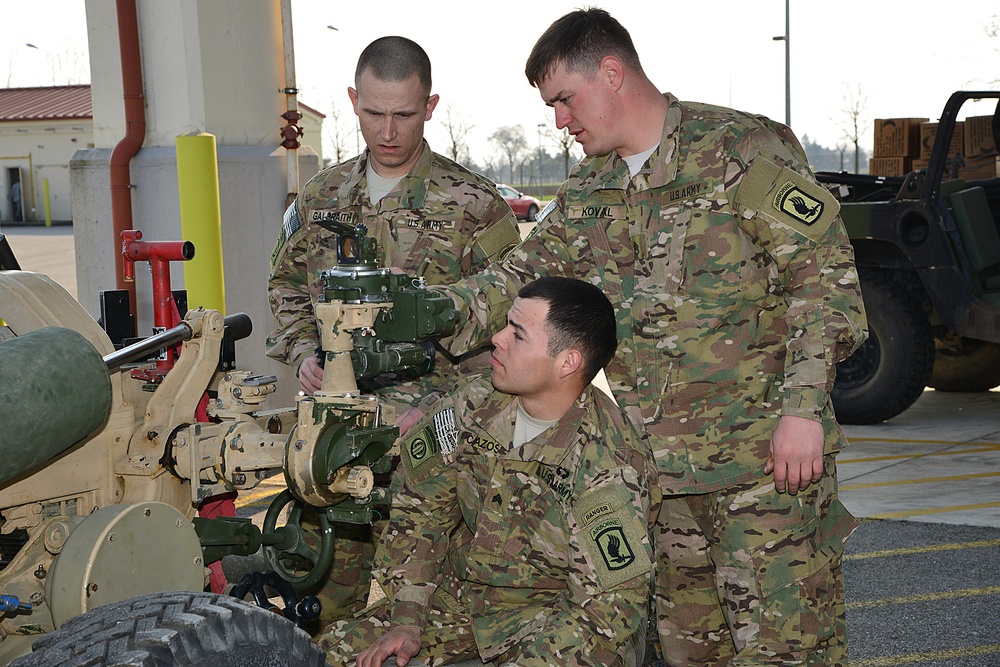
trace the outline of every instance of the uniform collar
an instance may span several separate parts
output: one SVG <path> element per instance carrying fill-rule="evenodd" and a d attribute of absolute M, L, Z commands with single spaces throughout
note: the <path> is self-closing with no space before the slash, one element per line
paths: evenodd
<path fill-rule="evenodd" d="M 565 460 L 577 438 L 581 423 L 593 409 L 594 405 L 592 394 L 594 387 L 588 386 L 576 401 L 559 420 L 556 424 L 519 447 L 511 449 L 499 457 L 504 459 L 531 462 L 540 462 L 550 465 L 559 465 Z M 517 404 L 512 396 L 501 394 L 505 399 L 502 412 L 494 416 L 498 419 L 504 418 L 504 439 L 508 444 L 513 431 L 513 420 L 516 414 Z M 500 421 L 492 421 L 490 425 L 502 426 Z"/>
<path fill-rule="evenodd" d="M 647 161 L 652 167 L 645 166 L 634 179 L 638 183 L 645 180 L 644 189 L 662 187 L 676 179 L 679 170 L 680 158 L 678 154 L 679 132 L 682 116 L 681 102 L 670 93 L 664 93 L 668 107 L 659 145 Z M 595 191 L 609 188 L 626 190 L 632 180 L 626 163 L 615 151 L 608 155 L 592 158 L 589 165 L 584 161 L 577 173 L 582 174 L 594 174 L 593 178 L 589 179 L 583 189 L 584 199 Z"/>
<path fill-rule="evenodd" d="M 403 208 L 414 210 L 423 208 L 433 161 L 432 152 L 426 140 L 424 139 L 420 156 L 409 173 L 404 176 L 397 186 L 380 201 L 380 207 Z M 356 160 L 353 168 L 338 190 L 338 198 L 349 201 L 351 205 L 370 205 L 367 196 L 367 168 L 371 150 L 367 149 Z"/>

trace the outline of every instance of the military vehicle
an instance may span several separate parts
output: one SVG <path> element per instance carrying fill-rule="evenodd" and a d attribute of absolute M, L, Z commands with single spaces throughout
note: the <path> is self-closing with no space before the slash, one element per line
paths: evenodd
<path fill-rule="evenodd" d="M 1000 383 L 1000 178 L 962 179 L 964 156 L 949 150 L 960 110 L 969 100 L 1000 99 L 1000 91 L 959 91 L 950 96 L 939 120 L 927 167 L 900 177 L 879 177 L 826 172 L 816 174 L 840 199 L 842 216 L 855 253 L 869 325 L 869 338 L 851 357 L 839 364 L 832 397 L 839 421 L 848 424 L 873 424 L 892 418 L 910 407 L 928 386 L 943 391 L 984 392 Z M 1000 147 L 1000 107 L 993 111 L 992 130 L 994 145 Z"/>
<path fill-rule="evenodd" d="M 409 368 L 426 371 L 434 352 L 422 341 L 453 329 L 458 317 L 449 299 L 426 290 L 423 282 L 377 265 L 378 249 L 363 227 L 339 229 L 339 264 L 325 272 L 326 290 L 316 309 L 326 370 L 321 390 L 288 408 L 262 409 L 276 378 L 219 366 L 224 340 L 249 335 L 249 318 L 202 309 L 189 311 L 179 325 L 118 350 L 103 329 L 62 287 L 43 275 L 18 270 L 16 261 L 0 234 L 0 592 L 0 665 L 271 665 L 291 667 L 325 664 L 323 653 L 298 626 L 318 615 L 317 602 L 298 593 L 321 580 L 331 564 L 333 532 L 344 523 L 367 523 L 390 502 L 385 478 L 398 434 L 393 409 L 359 390 L 357 380 L 375 373 Z M 277 579 L 237 582 L 243 592 L 282 612 L 276 614 L 234 597 L 205 593 L 208 565 L 230 554 L 247 556 L 260 550 Z M 260 529 L 246 518 L 195 516 L 199 505 L 226 492 L 250 489 L 275 473 L 283 475 L 287 488 L 272 501 Z M 316 508 L 321 529 L 318 543 L 306 539 L 301 520 L 307 505 Z M 153 372 L 166 359 L 169 370 Z"/>

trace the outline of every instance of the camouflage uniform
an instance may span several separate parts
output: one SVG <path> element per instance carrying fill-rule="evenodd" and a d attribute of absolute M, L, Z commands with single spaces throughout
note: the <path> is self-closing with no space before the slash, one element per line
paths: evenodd
<path fill-rule="evenodd" d="M 846 650 L 839 568 L 843 544 L 857 524 L 837 498 L 833 456 L 847 440 L 836 422 L 829 396 L 837 363 L 864 341 L 865 320 L 852 251 L 834 199 L 812 176 L 800 144 L 788 128 L 767 119 L 705 104 L 682 103 L 667 93 L 668 113 L 659 145 L 634 179 L 618 154 L 584 159 L 574 170 L 532 234 L 504 261 L 448 290 L 469 322 L 444 343 L 457 353 L 505 325 L 506 312 L 519 287 L 544 274 L 583 278 L 601 287 L 617 308 L 619 349 L 606 371 L 614 395 L 633 421 L 649 434 L 665 499 L 658 534 L 657 598 L 659 631 L 669 664 L 725 664 L 735 650 L 740 654 L 731 664 L 845 664 Z M 771 476 L 763 476 L 772 434 L 782 414 L 821 421 L 825 434 L 826 482 L 792 498 L 775 493 Z M 740 506 L 740 517 L 753 517 L 732 530 L 713 521 L 730 513 L 727 502 Z M 797 595 L 804 609 L 794 611 L 797 623 L 779 619 Z M 735 562 L 710 562 L 706 545 Z M 821 576 L 834 584 L 812 590 L 807 582 Z M 736 581 L 760 581 L 760 587 L 738 587 Z M 679 592 L 697 588 L 696 600 Z M 684 523 L 668 518 L 669 514 L 689 517 Z M 836 595 L 820 602 L 817 595 Z"/>
<path fill-rule="evenodd" d="M 354 656 L 395 625 L 416 625 L 422 629 L 422 648 L 417 658 L 434 665 L 477 656 L 485 661 L 529 667 L 537 665 L 634 665 L 644 644 L 649 593 L 651 589 L 653 548 L 648 532 L 657 508 L 656 471 L 651 452 L 610 398 L 589 386 L 558 423 L 518 448 L 511 446 L 517 403 L 514 397 L 495 391 L 487 378 L 474 379 L 440 405 L 434 414 L 414 427 L 402 444 L 402 465 L 396 477 L 390 521 L 381 538 L 373 578 L 390 597 L 361 621 L 337 623 L 321 639 L 331 664 L 353 664 Z"/>
<path fill-rule="evenodd" d="M 272 311 L 279 325 L 267 338 L 267 355 L 296 368 L 321 345 L 313 307 L 324 288 L 320 272 L 337 264 L 336 233 L 323 226 L 330 221 L 365 225 L 383 253 L 383 264 L 424 278 L 430 285 L 450 284 L 477 272 L 521 241 L 513 212 L 489 181 L 431 150 L 425 141 L 419 160 L 398 185 L 373 207 L 367 196 L 368 153 L 322 171 L 306 184 L 293 206 L 288 208 L 271 260 L 269 293 Z M 459 370 L 457 360 L 448 358 L 439 350 L 434 370 L 418 379 L 397 374 L 383 376 L 366 388 L 401 409 L 416 406 L 427 411 L 442 397 Z M 462 371 L 484 371 L 489 368 L 483 356 L 471 363 L 466 359 Z"/>
<path fill-rule="evenodd" d="M 271 307 L 279 326 L 267 337 L 267 354 L 297 369 L 305 357 L 313 354 L 321 346 L 313 307 L 324 288 L 320 273 L 338 263 L 336 247 L 337 234 L 323 225 L 329 221 L 367 225 L 368 236 L 377 240 L 383 263 L 423 277 L 430 285 L 447 284 L 477 272 L 521 240 L 513 213 L 489 181 L 431 150 L 425 141 L 419 160 L 394 189 L 373 206 L 367 196 L 368 151 L 351 160 L 322 171 L 310 180 L 285 214 L 281 231 L 272 256 L 269 289 Z M 348 616 L 364 603 L 370 563 L 375 550 L 370 526 L 338 526 L 336 551 L 329 579 L 317 594 L 323 603 L 323 620 Z M 360 385 L 363 391 L 374 392 L 400 412 L 411 405 L 428 411 L 445 392 L 458 373 L 488 370 L 488 353 L 468 354 L 458 360 L 439 350 L 432 371 L 423 377 L 390 373 Z"/>

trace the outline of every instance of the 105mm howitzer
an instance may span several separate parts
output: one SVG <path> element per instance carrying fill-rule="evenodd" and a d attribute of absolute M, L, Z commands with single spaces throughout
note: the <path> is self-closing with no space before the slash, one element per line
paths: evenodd
<path fill-rule="evenodd" d="M 229 554 L 248 555 L 263 547 L 265 559 L 280 577 L 298 590 L 317 584 L 330 568 L 336 524 L 371 522 L 390 502 L 384 474 L 390 472 L 397 431 L 394 409 L 358 389 L 358 379 L 400 369 L 428 370 L 435 353 L 427 339 L 453 330 L 457 316 L 449 298 L 427 291 L 423 282 L 378 266 L 378 249 L 363 227 L 340 229 L 339 264 L 324 272 L 325 293 L 316 307 L 325 370 L 322 388 L 311 396 L 299 395 L 295 407 L 264 410 L 261 406 L 275 388 L 275 377 L 218 368 L 224 338 L 249 335 L 249 319 L 201 309 L 190 311 L 179 326 L 118 351 L 92 317 L 58 285 L 40 274 L 0 270 L 0 378 L 0 517 L 0 608 L 0 665 L 28 651 L 31 641 L 102 605 L 162 591 L 204 591 L 207 565 Z M 195 517 L 199 504 L 219 494 L 249 489 L 280 471 L 288 488 L 274 499 L 260 528 L 244 517 Z M 183 341 L 175 364 L 155 387 L 129 373 L 130 365 L 153 351 Z M 306 505 L 318 508 L 320 543 L 308 544 L 299 520 Z M 306 612 L 290 603 L 284 613 L 294 619 Z M 279 664 L 313 664 L 309 648 L 303 661 Z"/>

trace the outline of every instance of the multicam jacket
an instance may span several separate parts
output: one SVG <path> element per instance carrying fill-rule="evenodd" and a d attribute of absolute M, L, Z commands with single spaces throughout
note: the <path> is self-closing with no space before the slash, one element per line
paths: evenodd
<path fill-rule="evenodd" d="M 583 278 L 602 288 L 616 307 L 620 348 L 606 371 L 613 392 L 636 426 L 646 430 L 660 470 L 660 483 L 665 493 L 703 492 L 727 487 L 760 475 L 768 456 L 770 438 L 781 414 L 823 421 L 828 453 L 839 449 L 844 439 L 829 402 L 836 362 L 848 356 L 865 338 L 865 317 L 851 248 L 834 197 L 814 180 L 800 144 L 788 128 L 768 119 L 710 105 L 680 102 L 667 93 L 669 108 L 659 145 L 638 174 L 630 179 L 626 163 L 616 154 L 584 159 L 574 170 L 532 234 L 504 261 L 448 290 L 467 323 L 443 343 L 457 353 L 505 325 L 506 312 L 519 287 L 544 274 Z"/>
<path fill-rule="evenodd" d="M 321 345 L 313 307 L 324 288 L 320 273 L 337 264 L 336 233 L 325 226 L 331 221 L 366 224 L 369 237 L 377 239 L 384 266 L 398 267 L 409 274 L 423 277 L 431 285 L 449 284 L 477 272 L 521 241 L 513 213 L 489 181 L 452 161 L 431 151 L 425 141 L 419 160 L 408 175 L 374 207 L 367 194 L 368 151 L 351 160 L 321 171 L 308 182 L 286 214 L 271 260 L 269 298 L 278 326 L 267 338 L 267 354 L 295 368 Z M 382 392 L 384 398 L 406 405 L 432 406 L 455 376 L 458 361 L 438 352 L 435 369 L 415 383 L 403 376 L 382 376 L 371 389 L 407 383 Z M 484 358 L 466 365 L 481 371 L 489 367 Z"/>
<path fill-rule="evenodd" d="M 401 445 L 401 468 L 395 479 L 391 513 L 380 543 L 373 575 L 392 599 L 392 623 L 424 626 L 435 595 L 452 595 L 468 607 L 480 656 L 487 661 L 514 648 L 517 664 L 618 665 L 643 645 L 653 557 L 648 531 L 660 503 L 652 454 L 611 399 L 591 385 L 556 425 L 516 449 L 511 444 L 517 405 L 515 397 L 494 391 L 488 378 L 473 379 L 439 404 L 435 413 L 412 428 Z"/>

